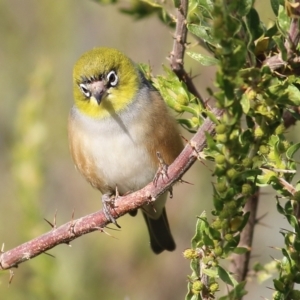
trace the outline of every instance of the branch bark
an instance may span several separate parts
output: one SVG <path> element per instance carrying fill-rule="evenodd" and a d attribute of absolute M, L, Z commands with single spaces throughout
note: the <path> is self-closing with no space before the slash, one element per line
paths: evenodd
<path fill-rule="evenodd" d="M 249 264 L 252 252 L 251 247 L 253 242 L 254 230 L 256 224 L 256 220 L 257 212 L 259 201 L 259 189 L 256 194 L 250 197 L 247 201 L 244 208 L 244 213 L 250 212 L 249 220 L 245 227 L 241 233 L 239 247 L 245 247 L 251 249 L 247 253 L 243 254 L 233 254 L 231 257 L 231 264 L 230 268 L 232 272 L 233 272 L 235 276 L 237 281 L 240 282 L 245 280 L 247 276 L 249 268 Z"/>
<path fill-rule="evenodd" d="M 186 47 L 187 39 L 187 34 L 186 19 L 188 8 L 188 0 L 181 0 L 181 3 L 177 11 L 177 15 L 176 26 L 174 37 L 173 49 L 170 54 L 169 58 L 171 67 L 173 71 L 177 76 L 181 80 L 185 83 L 189 91 L 196 97 L 197 97 L 204 107 L 204 101 L 200 94 L 196 88 L 191 78 L 188 74 L 184 68 L 184 55 Z"/>
<path fill-rule="evenodd" d="M 272 70 L 276 70 L 286 66 L 288 62 L 289 63 L 293 64 L 294 63 L 299 64 L 299 60 L 300 58 L 296 51 L 296 49 L 300 39 L 299 27 L 300 5 L 300 0 L 295 0 L 295 4 L 298 3 L 298 8 L 297 6 L 293 7 L 293 10 L 294 18 L 292 18 L 291 23 L 289 29 L 288 36 L 285 41 L 285 46 L 287 53 L 287 61 L 283 61 L 281 53 L 278 54 L 267 58 L 266 59 L 263 63 L 263 65 L 268 65 Z"/>

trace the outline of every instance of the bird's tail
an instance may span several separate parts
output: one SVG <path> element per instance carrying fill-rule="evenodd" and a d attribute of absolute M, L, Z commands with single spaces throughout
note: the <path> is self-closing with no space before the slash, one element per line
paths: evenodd
<path fill-rule="evenodd" d="M 163 210 L 159 218 L 155 219 L 151 218 L 149 215 L 144 212 L 143 213 L 144 218 L 146 222 L 148 230 L 150 237 L 150 243 L 151 247 L 154 252 L 154 253 L 158 254 L 165 250 L 171 251 L 175 250 L 176 246 L 171 233 L 167 217 L 165 208 L 163 208 Z"/>

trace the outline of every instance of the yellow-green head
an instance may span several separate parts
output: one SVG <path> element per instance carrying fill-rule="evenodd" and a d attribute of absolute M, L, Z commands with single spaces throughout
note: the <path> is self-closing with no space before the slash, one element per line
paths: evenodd
<path fill-rule="evenodd" d="M 83 54 L 75 64 L 73 72 L 74 94 L 75 106 L 84 114 L 96 118 L 104 118 L 121 111 L 129 105 L 134 99 L 140 87 L 141 78 L 139 72 L 133 62 L 127 57 L 116 49 L 108 48 L 95 48 Z"/>

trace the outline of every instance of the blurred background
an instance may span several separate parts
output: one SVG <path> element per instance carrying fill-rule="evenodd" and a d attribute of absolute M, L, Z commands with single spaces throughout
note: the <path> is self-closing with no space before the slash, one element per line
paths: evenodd
<path fill-rule="evenodd" d="M 137 62 L 149 63 L 152 67 L 154 75 L 162 74 L 162 64 L 168 65 L 167 57 L 172 48 L 172 30 L 164 25 L 154 16 L 139 20 L 120 13 L 118 8 L 127 6 L 129 1 L 123 1 L 117 6 L 112 5 L 102 6 L 93 1 L 57 0 L 0 0 L 0 154 L 0 245 L 4 243 L 6 251 L 49 230 L 49 226 L 42 218 L 52 221 L 57 210 L 57 226 L 71 220 L 73 209 L 77 218 L 101 209 L 100 193 L 92 188 L 75 170 L 68 151 L 67 126 L 68 113 L 72 104 L 72 68 L 75 62 L 84 51 L 96 46 L 106 46 L 118 48 Z M 56 257 L 42 255 L 21 265 L 14 271 L 15 275 L 9 287 L 9 272 L 0 272 L 0 299 L 105 299 L 144 300 L 183 299 L 187 291 L 187 275 L 190 275 L 189 262 L 183 258 L 182 251 L 190 246 L 190 241 L 194 233 L 196 218 L 205 209 L 210 217 L 211 208 L 212 179 L 209 165 L 197 162 L 183 178 L 194 185 L 176 184 L 174 191 L 174 198 L 168 202 L 167 210 L 172 231 L 178 247 L 172 254 L 165 252 L 157 256 L 151 252 L 145 225 L 140 213 L 137 217 L 124 216 L 118 222 L 123 228 L 119 231 L 107 230 L 114 238 L 99 232 L 90 234 L 72 242 L 71 246 L 61 245 L 48 252 Z M 271 190 L 264 189 L 260 204 L 259 216 L 267 213 L 256 230 L 253 248 L 253 261 L 264 263 L 270 261 L 270 255 L 280 258 L 280 252 L 269 248 L 283 245 L 278 231 L 282 227 L 287 228 L 287 224 L 275 210 L 275 198 Z M 206 96 L 205 88 L 213 86 L 214 68 L 202 68 L 187 57 L 186 70 L 192 70 L 199 92 Z M 272 281 L 266 281 L 259 285 L 254 278 L 248 285 L 249 293 L 245 299 L 271 298 L 271 291 L 265 287 L 272 287 Z M 259 9 L 266 24 L 275 20 L 269 6 L 263 0 Z M 297 142 L 296 127 L 289 130 L 290 139 Z M 189 133 L 183 132 L 186 138 L 190 137 Z"/>

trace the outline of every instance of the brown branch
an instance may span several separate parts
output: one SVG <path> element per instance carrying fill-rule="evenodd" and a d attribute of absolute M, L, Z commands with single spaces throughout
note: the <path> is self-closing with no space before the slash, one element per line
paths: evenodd
<path fill-rule="evenodd" d="M 245 227 L 241 233 L 239 246 L 242 247 L 248 248 L 250 249 L 247 253 L 243 254 L 233 254 L 231 257 L 231 263 L 230 268 L 231 272 L 235 275 L 237 281 L 240 282 L 246 279 L 249 267 L 249 264 L 252 252 L 251 253 L 251 248 L 253 242 L 254 230 L 256 223 L 256 219 L 257 211 L 259 200 L 259 189 L 256 194 L 250 197 L 247 201 L 244 208 L 244 213 L 250 212 L 249 220 Z"/>
<path fill-rule="evenodd" d="M 35 257 L 60 244 L 68 244 L 73 240 L 85 234 L 99 230 L 103 232 L 103 229 L 108 223 L 102 210 L 69 222 L 57 228 L 54 226 L 52 230 L 34 239 L 6 252 L 1 251 L 0 260 L 0 270 L 9 269 L 13 267 L 18 267 L 19 264 Z M 158 179 L 156 185 L 150 183 L 144 188 L 134 193 L 118 198 L 116 202 L 116 207 L 112 212 L 113 218 L 118 218 L 125 214 L 142 206 L 154 200 L 160 195 L 170 189 L 173 184 L 180 179 L 183 175 L 192 165 L 198 159 L 198 153 L 203 150 L 206 144 L 205 132 L 213 134 L 215 125 L 208 117 L 190 142 L 186 146 L 182 152 L 168 169 L 168 178 Z M 212 113 L 217 116 L 221 116 L 222 111 L 217 109 L 213 109 Z"/>
<path fill-rule="evenodd" d="M 295 17 L 291 19 L 291 22 L 289 30 L 288 35 L 284 44 L 287 51 L 287 61 L 283 61 L 281 53 L 278 54 L 267 58 L 266 59 L 263 63 L 263 65 L 267 65 L 271 68 L 269 69 L 275 70 L 280 68 L 286 66 L 288 62 L 293 63 L 299 63 L 299 56 L 296 51 L 297 46 L 300 38 L 299 27 L 300 5 L 298 7 L 294 7 L 293 9 L 293 13 Z M 300 0 L 295 0 L 295 4 L 296 3 L 300 4 Z"/>
<path fill-rule="evenodd" d="M 196 88 L 191 78 L 185 70 L 183 64 L 187 38 L 187 32 L 186 19 L 188 8 L 188 0 L 181 0 L 181 3 L 177 11 L 176 29 L 175 30 L 173 48 L 169 58 L 171 67 L 173 71 L 177 76 L 181 80 L 185 83 L 188 89 L 193 95 L 197 97 L 204 107 L 204 101 L 200 94 Z"/>

